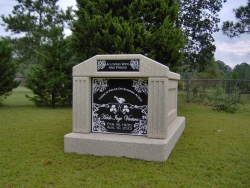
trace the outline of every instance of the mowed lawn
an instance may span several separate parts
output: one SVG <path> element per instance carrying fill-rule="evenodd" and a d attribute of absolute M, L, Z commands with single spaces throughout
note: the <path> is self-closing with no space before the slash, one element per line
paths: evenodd
<path fill-rule="evenodd" d="M 172 188 L 187 187 L 212 187 L 217 188 L 226 187 L 250 187 L 250 103 L 243 106 L 234 114 L 212 111 L 209 107 L 205 107 L 197 104 L 179 103 L 178 116 L 186 116 L 186 127 L 181 137 L 166 162 L 148 162 L 134 159 L 111 157 L 99 157 L 88 155 L 81 155 L 64 153 L 63 144 L 63 139 L 64 135 L 71 132 L 72 128 L 72 108 L 57 108 L 55 109 L 34 107 L 23 95 L 31 92 L 23 88 L 19 88 L 14 91 L 13 95 L 3 101 L 4 105 L 0 106 L 0 187 L 6 188 L 23 187 L 87 187 L 92 188 L 126 187 L 143 188 L 168 187 Z"/>

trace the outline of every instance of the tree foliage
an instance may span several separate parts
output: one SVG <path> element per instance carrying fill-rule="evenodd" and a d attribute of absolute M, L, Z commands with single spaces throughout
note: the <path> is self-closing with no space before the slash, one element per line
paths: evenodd
<path fill-rule="evenodd" d="M 214 56 L 214 53 L 216 48 L 213 43 L 214 39 L 212 35 L 215 32 L 219 31 L 218 23 L 221 22 L 219 18 L 218 13 L 221 9 L 223 4 L 227 0 L 179 0 L 180 7 L 179 12 L 179 18 L 177 23 L 181 28 L 188 41 L 183 51 L 184 51 L 183 68 L 190 70 L 204 71 L 206 67 L 206 59 L 209 59 Z"/>
<path fill-rule="evenodd" d="M 219 67 L 217 63 L 214 58 L 209 58 L 211 59 L 206 59 L 205 65 L 206 64 L 205 68 L 203 72 L 199 72 L 193 76 L 193 78 L 206 79 L 216 79 L 220 77 L 219 71 Z"/>
<path fill-rule="evenodd" d="M 233 21 L 229 21 L 223 22 L 222 30 L 224 34 L 231 38 L 239 36 L 243 34 L 250 34 L 250 0 L 248 0 L 248 5 L 244 6 L 240 6 L 239 8 L 232 10 L 234 11 L 237 21 L 235 24 Z"/>
<path fill-rule="evenodd" d="M 4 98 L 9 95 L 13 88 L 16 88 L 19 84 L 21 82 L 17 81 L 14 81 L 14 80 L 16 73 L 17 68 L 16 64 L 12 61 L 12 50 L 9 43 L 7 39 L 1 38 L 0 39 L 0 82 L 0 100 Z"/>
<path fill-rule="evenodd" d="M 78 9 L 76 12 L 77 20 L 73 23 L 72 32 L 73 36 L 72 37 L 73 41 L 72 46 L 75 50 L 79 62 L 98 54 L 133 54 L 137 53 L 145 55 L 153 59 L 172 68 L 176 67 L 180 64 L 182 56 L 180 50 L 184 45 L 184 39 L 181 30 L 174 24 L 178 17 L 178 5 L 175 0 L 160 0 L 152 1 L 130 0 L 76 0 Z"/>
<path fill-rule="evenodd" d="M 230 76 L 232 73 L 232 68 L 228 65 L 226 65 L 223 61 L 217 60 L 216 63 L 218 64 L 218 68 L 221 76 L 223 78 L 230 78 Z"/>
<path fill-rule="evenodd" d="M 24 33 L 23 37 L 14 40 L 16 43 L 15 50 L 15 55 L 19 62 L 24 62 L 28 63 L 32 62 L 36 64 L 31 68 L 27 74 L 26 86 L 33 91 L 34 95 L 35 96 L 29 97 L 35 104 L 50 106 L 69 104 L 71 100 L 71 91 L 72 87 L 71 78 L 71 70 L 72 64 L 69 63 L 72 55 L 67 42 L 64 38 L 63 32 L 67 20 L 71 18 L 70 9 L 65 13 L 61 10 L 59 8 L 56 4 L 58 0 L 18 0 L 19 4 L 14 6 L 13 15 L 6 17 L 2 16 L 3 20 L 7 25 L 7 29 L 12 31 L 14 33 Z"/>
<path fill-rule="evenodd" d="M 14 51 L 15 59 L 20 63 L 41 63 L 42 59 L 38 59 L 37 54 L 42 44 L 47 42 L 49 39 L 48 35 L 53 25 L 60 27 L 65 27 L 65 20 L 71 20 L 71 7 L 65 12 L 59 8 L 56 4 L 59 0 L 18 0 L 18 4 L 13 7 L 12 14 L 7 16 L 1 15 L 2 20 L 5 22 L 7 31 L 11 31 L 12 34 L 19 34 L 22 36 L 18 38 L 13 38 Z"/>
<path fill-rule="evenodd" d="M 250 80 L 250 65 L 247 63 L 242 63 L 237 65 L 236 65 L 233 70 L 233 72 L 236 72 L 238 76 L 236 77 L 239 79 Z"/>
<path fill-rule="evenodd" d="M 73 63 L 71 62 L 71 58 L 72 54 L 69 48 L 67 40 L 63 39 L 63 36 L 61 32 L 58 28 L 54 28 L 58 33 L 53 35 L 54 37 L 51 36 L 52 43 L 42 45 L 39 54 L 40 58 L 43 58 L 43 65 L 35 65 L 31 67 L 29 71 L 26 75 L 26 87 L 32 90 L 34 94 L 32 97 L 26 96 L 37 105 L 40 106 L 50 106 L 52 107 L 66 105 L 70 105 L 72 100 L 72 69 Z"/>

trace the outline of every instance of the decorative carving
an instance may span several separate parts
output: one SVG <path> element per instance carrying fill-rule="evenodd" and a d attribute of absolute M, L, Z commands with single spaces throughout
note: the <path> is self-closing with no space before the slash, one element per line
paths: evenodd
<path fill-rule="evenodd" d="M 130 62 L 130 66 L 134 69 L 139 70 L 139 60 L 131 60 Z"/>
<path fill-rule="evenodd" d="M 104 60 L 98 60 L 97 65 L 97 70 L 104 69 L 106 65 L 106 61 Z"/>
<path fill-rule="evenodd" d="M 133 86 L 131 87 L 135 87 L 134 88 L 138 93 L 142 93 L 142 92 L 146 94 L 148 94 L 148 85 L 147 80 L 139 79 L 133 79 Z"/>
<path fill-rule="evenodd" d="M 147 79 L 105 79 L 93 78 L 93 85 L 92 118 L 92 132 L 100 132 L 105 133 L 109 132 L 136 135 L 143 135 L 147 134 L 147 115 L 148 111 L 147 100 Z"/>
<path fill-rule="evenodd" d="M 103 92 L 108 86 L 107 81 L 109 80 L 105 79 L 95 79 L 93 85 L 93 92 L 95 93 L 99 92 Z"/>

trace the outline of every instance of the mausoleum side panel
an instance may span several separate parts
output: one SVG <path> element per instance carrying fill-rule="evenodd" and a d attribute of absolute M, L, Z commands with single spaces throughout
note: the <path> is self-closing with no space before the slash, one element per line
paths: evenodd
<path fill-rule="evenodd" d="M 169 80 L 168 91 L 168 100 L 167 98 L 168 102 L 168 124 L 174 120 L 177 116 L 177 103 L 178 87 L 178 81 L 176 80 Z"/>

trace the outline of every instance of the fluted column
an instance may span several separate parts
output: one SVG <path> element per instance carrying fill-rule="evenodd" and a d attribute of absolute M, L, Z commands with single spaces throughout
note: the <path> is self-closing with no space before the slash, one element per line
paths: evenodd
<path fill-rule="evenodd" d="M 87 133 L 91 132 L 91 78 L 87 77 L 74 77 L 73 80 L 73 132 L 83 133 Z"/>
<path fill-rule="evenodd" d="M 148 83 L 148 124 L 147 137 L 152 138 L 159 138 L 163 139 L 167 138 L 167 131 L 168 123 L 167 119 L 168 115 L 167 101 L 168 95 L 168 78 L 149 78 Z"/>

